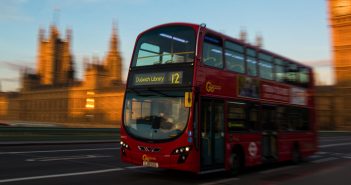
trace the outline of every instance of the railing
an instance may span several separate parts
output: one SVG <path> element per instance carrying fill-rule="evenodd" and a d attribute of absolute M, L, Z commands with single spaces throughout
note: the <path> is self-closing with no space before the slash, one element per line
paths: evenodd
<path fill-rule="evenodd" d="M 108 140 L 115 141 L 113 140 L 119 141 L 119 128 L 58 128 L 36 127 L 0 127 L 0 141 L 66 141 L 89 140 Z"/>

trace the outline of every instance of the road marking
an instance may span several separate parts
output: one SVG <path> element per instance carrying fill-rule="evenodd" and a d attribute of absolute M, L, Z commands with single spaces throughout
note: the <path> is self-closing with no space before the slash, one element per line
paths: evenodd
<path fill-rule="evenodd" d="M 127 167 L 124 168 L 128 169 L 132 169 L 145 168 L 145 166 L 131 166 Z"/>
<path fill-rule="evenodd" d="M 319 163 L 331 161 L 338 159 L 339 158 L 333 157 L 328 157 L 330 158 L 325 158 L 313 161 L 311 162 L 315 163 Z"/>
<path fill-rule="evenodd" d="M 199 172 L 199 174 L 206 174 L 211 173 L 222 172 L 226 170 L 223 168 L 220 169 L 218 169 L 203 171 Z"/>
<path fill-rule="evenodd" d="M 319 158 L 323 156 L 320 155 L 313 155 L 311 156 L 308 157 L 312 159 L 315 158 Z"/>
<path fill-rule="evenodd" d="M 324 145 L 320 145 L 319 148 L 327 148 L 331 147 L 340 146 L 351 145 L 351 142 L 346 142 L 348 143 L 344 143 L 332 144 Z"/>
<path fill-rule="evenodd" d="M 110 169 L 101 170 L 91 171 L 80 172 L 70 173 L 58 174 L 50 175 L 36 176 L 30 177 L 14 178 L 10 179 L 6 179 L 0 180 L 0 183 L 11 182 L 25 181 L 30 180 L 44 179 L 48 178 L 65 177 L 72 176 L 87 175 L 92 174 L 105 173 L 109 172 L 120 171 L 124 170 L 124 168 L 114 168 Z"/>
<path fill-rule="evenodd" d="M 331 153 L 332 155 L 337 156 L 342 156 L 346 154 L 342 153 Z"/>
<path fill-rule="evenodd" d="M 111 157 L 113 156 L 101 155 L 80 155 L 76 156 L 68 156 L 52 157 L 46 157 L 38 158 L 26 159 L 25 161 L 29 162 L 33 162 L 37 161 L 42 162 L 53 161 L 68 160 L 81 159 L 85 159 L 102 158 L 106 158 Z"/>
<path fill-rule="evenodd" d="M 214 185 L 222 183 L 226 183 L 227 182 L 239 180 L 241 178 L 228 178 L 230 179 L 226 179 L 215 181 L 210 182 L 201 184 L 199 185 Z"/>
<path fill-rule="evenodd" d="M 284 167 L 273 169 L 260 172 L 260 174 L 266 174 L 274 172 L 286 170 L 291 169 L 297 168 L 299 166 L 286 166 L 288 167 Z"/>
<path fill-rule="evenodd" d="M 321 141 L 328 140 L 332 141 L 337 140 L 343 140 L 350 139 L 351 137 L 351 135 L 347 136 L 342 136 L 328 137 L 320 137 L 319 140 Z"/>
<path fill-rule="evenodd" d="M 69 149 L 63 150 L 54 150 L 38 151 L 30 151 L 14 152 L 0 152 L 0 155 L 9 154 L 22 154 L 39 153 L 47 153 L 64 152 L 70 152 L 87 151 L 91 151 L 108 150 L 117 150 L 121 149 L 118 147 L 114 147 L 116 148 L 100 148 L 84 149 L 71 149 L 67 150 Z"/>
<path fill-rule="evenodd" d="M 320 142 L 325 142 L 334 141 L 332 142 L 337 141 L 349 141 L 351 138 L 351 137 L 347 138 L 342 138 L 334 137 L 336 138 L 332 138 L 328 139 L 330 138 L 326 139 L 320 139 Z"/>
<path fill-rule="evenodd" d="M 315 153 L 318 155 L 321 155 L 328 154 L 328 152 L 322 152 L 320 151 Z"/>

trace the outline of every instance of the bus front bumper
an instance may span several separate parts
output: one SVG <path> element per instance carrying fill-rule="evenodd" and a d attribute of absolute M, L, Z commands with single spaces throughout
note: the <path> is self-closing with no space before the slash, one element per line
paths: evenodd
<path fill-rule="evenodd" d="M 195 161 L 195 157 L 191 153 L 187 154 L 171 154 L 167 155 L 167 154 L 145 153 L 129 151 L 122 151 L 121 149 L 121 157 L 122 161 L 128 163 L 133 164 L 139 166 L 149 167 L 156 168 L 173 169 L 177 170 L 193 172 L 198 172 L 198 168 Z"/>

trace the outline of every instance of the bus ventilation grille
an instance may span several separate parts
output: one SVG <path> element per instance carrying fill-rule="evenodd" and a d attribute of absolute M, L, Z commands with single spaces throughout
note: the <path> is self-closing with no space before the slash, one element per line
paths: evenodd
<path fill-rule="evenodd" d="M 140 151 L 147 152 L 160 152 L 160 148 L 154 148 L 150 147 L 138 146 L 138 148 Z"/>

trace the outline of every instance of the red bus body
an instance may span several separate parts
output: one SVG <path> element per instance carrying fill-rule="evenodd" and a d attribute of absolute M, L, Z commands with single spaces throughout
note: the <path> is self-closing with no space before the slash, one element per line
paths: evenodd
<path fill-rule="evenodd" d="M 156 57 L 168 58 L 172 55 L 171 64 L 139 66 L 135 64 L 138 47 L 143 51 L 142 44 L 136 44 L 129 72 L 120 133 L 121 137 L 121 157 L 122 161 L 136 165 L 180 170 L 201 173 L 230 170 L 236 166 L 235 162 L 240 164 L 240 168 L 258 165 L 265 163 L 292 160 L 297 156 L 303 158 L 313 154 L 317 149 L 314 113 L 312 69 L 286 58 L 209 29 L 205 26 L 185 23 L 171 23 L 152 28 L 138 35 L 137 43 L 146 32 L 171 27 L 187 27 L 193 30 L 195 44 L 192 62 L 179 64 L 174 62 L 173 56 L 168 50 L 166 54 L 144 55 L 139 54 L 138 58 Z M 181 134 L 176 136 L 170 135 L 168 139 L 160 135 L 158 140 L 152 140 L 149 134 L 159 134 L 161 129 L 153 126 L 155 117 L 142 118 L 143 111 L 153 112 L 153 100 L 148 100 L 148 97 L 160 96 L 171 97 L 172 92 L 177 92 L 178 88 L 183 89 L 179 96 L 185 96 L 173 102 L 186 101 L 190 104 L 184 112 L 188 111 L 187 123 Z M 235 47 L 232 53 L 226 50 L 227 43 L 234 43 L 240 46 L 238 51 L 243 53 L 237 59 L 244 62 L 242 72 L 228 70 L 227 58 L 234 56 L 235 61 Z M 211 53 L 222 59 L 222 63 L 220 67 L 205 64 L 205 48 Z M 256 67 L 257 75 L 248 75 L 248 49 L 254 50 L 256 61 L 252 62 Z M 304 79 L 302 83 L 291 81 L 278 82 L 278 64 L 284 66 L 283 79 Z M 189 43 L 186 39 L 157 32 L 157 36 L 167 37 L 175 42 Z M 178 81 L 172 77 L 180 73 L 184 84 L 172 84 Z M 178 58 L 185 58 L 193 54 L 184 50 L 184 56 L 181 51 Z M 268 56 L 267 66 L 260 57 L 262 53 Z M 267 72 L 268 76 L 263 79 L 261 75 L 268 70 L 273 72 Z M 171 75 L 169 84 L 163 80 Z M 290 69 L 287 65 L 297 67 L 295 71 Z M 176 104 L 174 110 L 183 109 Z M 180 102 L 180 106 L 186 106 L 187 103 Z M 149 41 L 147 36 L 146 41 L 152 44 L 157 42 Z M 239 159 L 235 161 L 233 153 Z M 280 60 L 283 64 L 273 62 Z M 151 82 L 154 78 L 158 82 Z M 148 109 L 139 108 L 144 106 Z M 142 123 L 146 120 L 151 122 Z"/>

